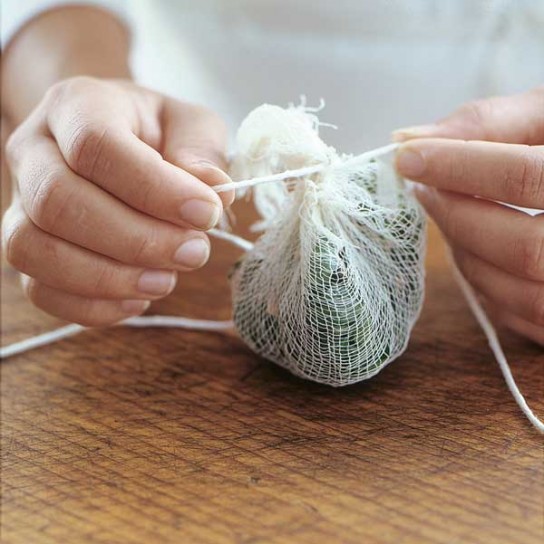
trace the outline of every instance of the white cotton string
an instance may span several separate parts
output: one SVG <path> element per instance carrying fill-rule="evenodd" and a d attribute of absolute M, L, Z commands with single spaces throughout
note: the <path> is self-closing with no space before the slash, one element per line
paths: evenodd
<path fill-rule="evenodd" d="M 528 405 L 523 395 L 520 391 L 514 379 L 508 362 L 494 328 L 487 315 L 478 301 L 472 289 L 454 263 L 453 265 L 454 276 L 460 287 L 471 310 L 480 326 L 487 338 L 490 347 L 498 363 L 507 385 L 513 397 L 522 411 L 531 423 L 540 433 L 544 433 L 544 424 L 534 413 Z"/>
<path fill-rule="evenodd" d="M 259 177 L 216 185 L 212 187 L 218 193 L 230 190 L 251 187 L 264 183 L 277 182 L 292 178 L 302 178 L 322 171 L 330 165 L 324 163 L 286 171 L 276 174 Z M 358 155 L 342 163 L 342 167 L 363 163 L 387 154 L 395 150 L 399 147 L 399 143 L 393 143 Z"/>
<path fill-rule="evenodd" d="M 223 331 L 232 329 L 234 325 L 232 321 L 228 320 L 222 321 L 212 321 L 173 316 L 152 315 L 154 316 L 141 316 L 129 318 L 119 323 L 120 325 L 138 328 L 153 327 L 179 328 L 196 330 L 217 331 Z M 0 348 L 0 359 L 5 359 L 41 347 L 51 344 L 62 339 L 76 335 L 88 329 L 80 325 L 75 324 L 71 324 L 53 331 L 47 332 L 13 344 Z"/>
<path fill-rule="evenodd" d="M 224 230 L 214 228 L 206 232 L 219 239 L 225 240 L 237 246 L 245 251 L 249 251 L 253 249 L 254 245 L 253 243 L 239 236 L 233 234 Z"/>
<path fill-rule="evenodd" d="M 221 331 L 232 329 L 234 325 L 231 320 L 221 320 L 217 321 L 196 319 L 176 316 L 150 315 L 152 316 L 141 316 L 129 318 L 119 324 L 137 328 L 152 327 L 181 328 L 194 330 Z"/>
<path fill-rule="evenodd" d="M 86 328 L 76 324 L 72 324 L 67 326 L 29 338 L 19 342 L 0 348 L 0 359 L 5 359 L 31 350 L 40 347 L 50 344 L 62 339 L 78 334 Z"/>
<path fill-rule="evenodd" d="M 281 173 L 254 178 L 245 180 L 229 182 L 224 184 L 216 185 L 212 187 L 218 193 L 230 190 L 251 187 L 260 184 L 265 183 L 282 181 L 291 178 L 305 177 L 324 170 L 327 165 L 323 164 L 316 165 L 285 171 Z"/>
<path fill-rule="evenodd" d="M 342 164 L 344 167 L 347 166 L 358 165 L 365 162 L 375 159 L 388 154 L 396 150 L 400 145 L 399 143 L 394 143 L 378 148 L 374 149 L 353 157 Z"/>

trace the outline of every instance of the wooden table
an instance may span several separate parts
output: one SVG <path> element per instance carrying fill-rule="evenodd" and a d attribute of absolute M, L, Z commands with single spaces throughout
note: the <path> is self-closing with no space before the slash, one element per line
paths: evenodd
<path fill-rule="evenodd" d="M 311 543 L 509 543 L 541 543 L 543 535 L 543 452 L 541 438 L 521 414 L 504 383 L 499 370 L 446 265 L 442 243 L 432 229 L 428 266 L 427 301 L 407 352 L 373 380 L 338 390 L 306 382 L 255 356 L 234 336 L 177 330 L 95 330 L 2 363 L 2 541 L 6 543 Z M 237 252 L 217 241 L 213 260 L 203 273 L 184 276 L 174 296 L 154 306 L 151 311 L 207 318 L 229 317 L 229 294 L 225 273 Z M 21 296 L 15 272 L 4 266 L 2 290 L 3 344 L 59 326 L 59 322 L 32 308 Z M 537 413 L 544 414 L 542 349 L 506 333 L 502 337 L 520 387 Z"/>

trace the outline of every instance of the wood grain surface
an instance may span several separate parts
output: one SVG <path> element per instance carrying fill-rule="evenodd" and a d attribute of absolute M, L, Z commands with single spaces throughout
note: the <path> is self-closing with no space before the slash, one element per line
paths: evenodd
<path fill-rule="evenodd" d="M 303 381 L 254 355 L 233 335 L 173 330 L 97 329 L 2 363 L 2 542 L 13 544 L 54 543 L 410 543 L 541 544 L 543 536 L 543 452 L 541 438 L 521 414 L 504 383 L 499 370 L 446 265 L 443 246 L 435 230 L 431 228 L 426 303 L 406 353 L 371 381 L 337 390 Z M 150 311 L 214 319 L 229 317 L 229 291 L 225 274 L 239 252 L 217 241 L 212 261 L 202 272 L 182 277 L 174 295 L 152 307 Z M 2 267 L 2 344 L 7 344 L 61 325 L 32 307 L 22 298 L 15 271 Z M 507 333 L 501 334 L 520 387 L 537 413 L 544 414 L 542 348 Z"/>

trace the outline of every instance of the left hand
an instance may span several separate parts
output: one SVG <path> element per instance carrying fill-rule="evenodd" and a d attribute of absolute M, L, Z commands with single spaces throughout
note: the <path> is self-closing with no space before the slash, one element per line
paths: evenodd
<path fill-rule="evenodd" d="M 397 170 L 405 177 L 421 183 L 416 189 L 417 197 L 439 227 L 451 246 L 457 266 L 478 293 L 493 318 L 517 332 L 544 346 L 544 215 L 533 216 L 495 202 L 499 201 L 513 205 L 544 210 L 544 86 L 523 94 L 492 98 L 467 104 L 437 124 L 413 127 L 396 131 L 394 139 L 402 143 L 397 154 Z"/>

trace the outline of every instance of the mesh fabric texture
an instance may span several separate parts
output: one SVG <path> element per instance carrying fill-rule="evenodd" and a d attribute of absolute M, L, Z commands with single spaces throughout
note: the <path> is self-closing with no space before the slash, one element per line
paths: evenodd
<path fill-rule="evenodd" d="M 251 178 L 322 163 L 324 170 L 307 177 L 260 185 L 250 189 L 262 220 L 255 227 L 264 232 L 252 248 L 235 266 L 231 277 L 234 322 L 240 336 L 255 352 L 304 378 L 334 386 L 346 385 L 370 378 L 405 350 L 414 323 L 420 311 L 424 294 L 425 223 L 423 211 L 394 169 L 392 155 L 361 160 L 356 157 L 339 154 L 319 138 L 319 119 L 304 107 L 283 108 L 264 104 L 249 114 L 240 127 L 237 137 L 238 152 L 231 165 L 233 179 Z"/>

